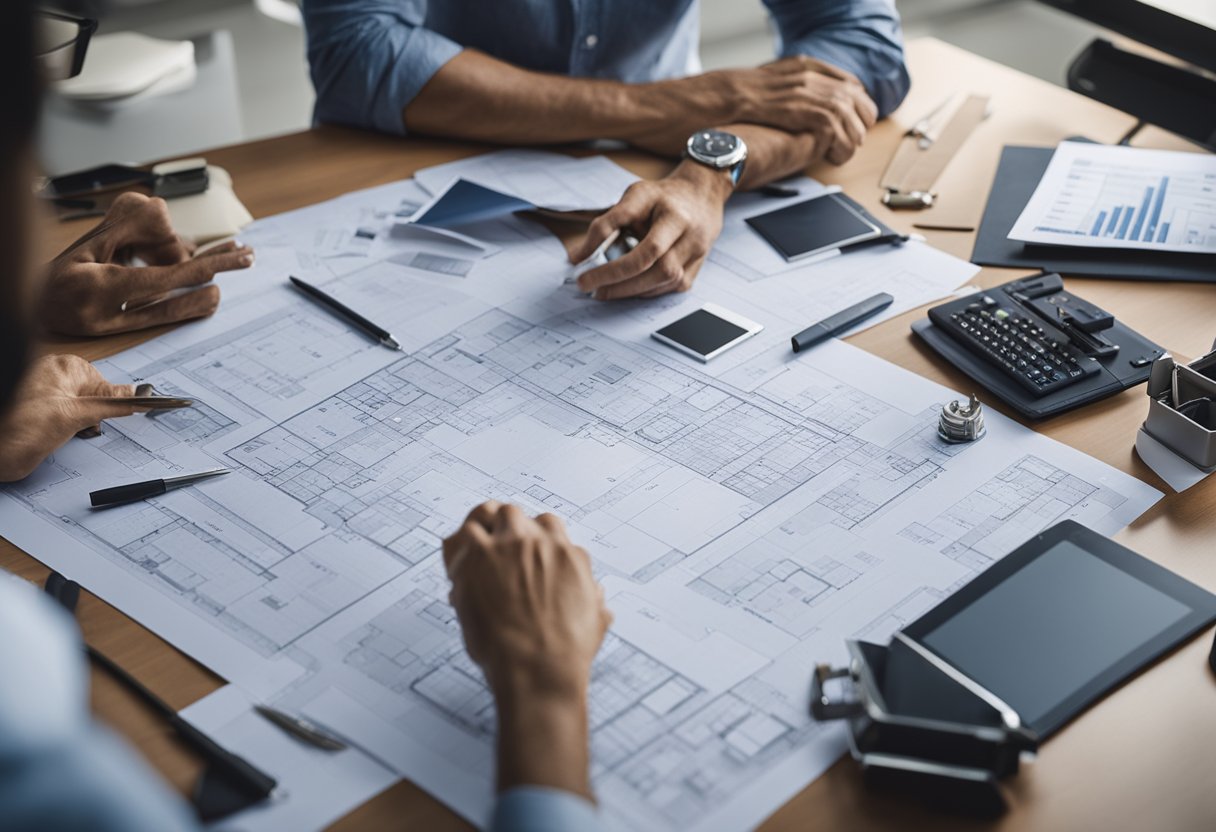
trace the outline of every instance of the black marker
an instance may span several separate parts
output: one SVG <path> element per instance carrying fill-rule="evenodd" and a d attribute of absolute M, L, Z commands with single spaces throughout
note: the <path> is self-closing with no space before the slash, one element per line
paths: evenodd
<path fill-rule="evenodd" d="M 851 328 L 861 322 L 884 310 L 893 303 L 894 298 L 886 293 L 879 293 L 823 320 L 798 333 L 791 339 L 793 351 L 797 353 L 831 338 Z"/>

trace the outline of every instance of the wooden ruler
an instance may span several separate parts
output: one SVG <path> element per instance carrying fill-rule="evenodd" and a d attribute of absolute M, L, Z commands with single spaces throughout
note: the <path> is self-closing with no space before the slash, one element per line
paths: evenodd
<path fill-rule="evenodd" d="M 971 94 L 963 98 L 956 97 L 945 102 L 936 110 L 916 125 L 901 141 L 884 174 L 880 183 L 888 192 L 883 201 L 891 207 L 924 208 L 933 205 L 932 187 L 958 150 L 973 131 L 988 115 L 989 96 Z"/>

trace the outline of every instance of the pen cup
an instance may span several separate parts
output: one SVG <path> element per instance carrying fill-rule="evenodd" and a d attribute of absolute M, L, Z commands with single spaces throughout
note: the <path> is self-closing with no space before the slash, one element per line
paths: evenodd
<path fill-rule="evenodd" d="M 1204 471 L 1216 471 L 1216 394 L 1216 385 L 1209 376 L 1216 364 L 1216 350 L 1186 365 L 1177 365 L 1168 353 L 1156 361 L 1148 384 L 1149 410 L 1143 427 L 1144 431 L 1186 461 Z M 1175 400 L 1175 389 L 1180 400 Z"/>

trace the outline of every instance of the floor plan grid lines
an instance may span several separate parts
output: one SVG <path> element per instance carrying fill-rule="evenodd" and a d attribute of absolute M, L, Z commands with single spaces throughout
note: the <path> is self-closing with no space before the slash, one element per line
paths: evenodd
<path fill-rule="evenodd" d="M 616 619 L 593 666 L 589 703 L 594 786 L 611 829 L 748 829 L 832 763 L 843 747 L 841 732 L 814 723 L 805 711 L 809 674 L 817 662 L 840 660 L 848 637 L 885 638 L 1027 537 L 1064 516 L 1110 534 L 1140 514 L 1159 495 L 1135 480 L 992 413 L 982 443 L 951 446 L 936 437 L 937 415 L 953 393 L 835 340 L 793 359 L 780 332 L 884 289 L 906 310 L 958 285 L 975 269 L 919 243 L 782 269 L 759 280 L 735 273 L 763 266 L 739 211 L 771 208 L 774 201 L 742 196 L 730 206 L 721 248 L 735 252 L 707 263 L 693 292 L 642 303 L 598 304 L 567 284 L 566 250 L 544 230 L 515 216 L 477 226 L 485 249 L 401 226 L 396 213 L 427 201 L 418 183 L 398 183 L 266 220 L 249 229 L 259 263 L 226 281 L 221 312 L 109 358 L 101 369 L 111 380 L 145 382 L 198 402 L 194 409 L 108 421 L 99 439 L 70 441 L 28 479 L 0 490 L 0 533 L 131 615 L 254 697 L 331 727 L 478 823 L 493 796 L 495 711 L 481 671 L 465 652 L 440 555 L 441 543 L 479 502 L 493 499 L 559 515 L 588 554 Z M 650 332 L 708 301 L 766 322 L 765 332 L 714 364 L 698 365 L 651 341 Z M 97 512 L 87 507 L 90 488 L 220 466 L 234 472 L 139 503 Z M 391 353 L 298 296 L 283 279 L 298 273 L 398 334 L 405 349 Z M 594 175 L 622 174 L 601 159 Z M 499 180 L 516 171 L 481 166 Z"/>

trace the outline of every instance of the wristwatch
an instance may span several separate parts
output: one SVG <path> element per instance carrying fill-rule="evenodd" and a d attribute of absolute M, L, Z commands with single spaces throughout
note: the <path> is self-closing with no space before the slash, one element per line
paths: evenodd
<path fill-rule="evenodd" d="M 715 169 L 728 171 L 733 185 L 737 185 L 742 176 L 747 156 L 747 147 L 743 139 L 729 132 L 713 129 L 695 132 L 686 142 L 686 156 L 699 163 Z"/>

